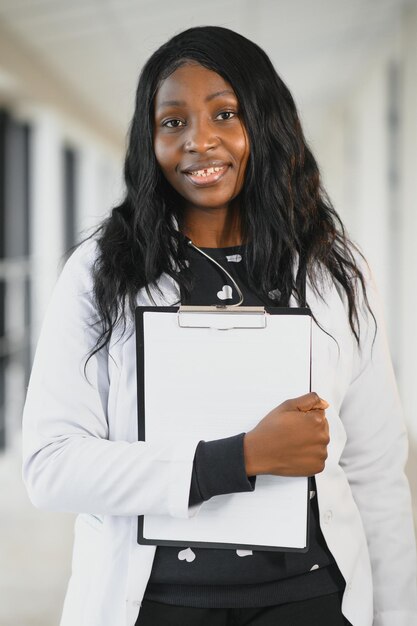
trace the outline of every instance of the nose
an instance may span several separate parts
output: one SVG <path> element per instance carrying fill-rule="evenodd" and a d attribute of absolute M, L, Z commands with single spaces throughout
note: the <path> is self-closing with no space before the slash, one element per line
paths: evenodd
<path fill-rule="evenodd" d="M 203 153 L 217 146 L 219 141 L 219 140 L 215 133 L 215 130 L 210 123 L 202 120 L 189 122 L 184 142 L 184 149 L 189 152 Z"/>

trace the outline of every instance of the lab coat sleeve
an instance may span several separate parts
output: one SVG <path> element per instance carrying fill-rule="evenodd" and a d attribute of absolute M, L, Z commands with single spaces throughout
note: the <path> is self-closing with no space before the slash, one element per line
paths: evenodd
<path fill-rule="evenodd" d="M 369 267 L 362 263 L 362 269 L 366 278 L 368 298 L 378 326 L 374 343 L 374 324 L 369 314 L 362 314 L 361 350 L 356 352 L 356 363 L 352 381 L 342 404 L 340 415 L 347 433 L 347 443 L 340 462 L 346 474 L 362 518 L 370 554 L 374 592 L 374 626 L 410 626 L 417 623 L 416 552 L 409 485 L 404 472 L 408 449 L 407 437 L 398 393 L 389 352 L 385 327 L 378 295 Z"/>
<path fill-rule="evenodd" d="M 31 373 L 23 417 L 23 477 L 31 500 L 36 506 L 52 510 L 117 515 L 163 514 L 183 518 L 195 516 L 200 506 L 188 507 L 194 453 L 198 442 L 189 442 L 175 446 L 170 443 L 152 444 L 137 441 L 109 440 L 107 405 L 109 390 L 108 353 L 103 349 L 89 360 L 86 380 L 83 369 L 86 355 L 95 342 L 98 333 L 91 324 L 95 316 L 92 294 L 91 266 L 96 244 L 90 241 L 81 245 L 68 260 L 57 282 L 44 319 Z M 127 419 L 135 420 L 137 416 L 133 415 Z"/>

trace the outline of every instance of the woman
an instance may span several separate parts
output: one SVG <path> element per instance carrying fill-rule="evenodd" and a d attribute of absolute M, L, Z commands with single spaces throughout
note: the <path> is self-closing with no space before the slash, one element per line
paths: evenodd
<path fill-rule="evenodd" d="M 408 486 L 403 473 L 407 442 L 377 298 L 366 262 L 347 236 L 321 185 L 317 165 L 305 141 L 292 97 L 261 48 L 231 30 L 215 27 L 192 28 L 172 38 L 151 56 L 141 73 L 125 164 L 126 198 L 69 259 L 57 284 L 37 348 L 24 414 L 24 478 L 33 503 L 44 508 L 77 512 L 72 570 L 61 626 L 100 626 L 164 624 L 303 624 L 371 626 L 409 626 L 416 622 L 415 553 Z M 265 416 L 253 430 L 224 439 L 174 447 L 137 442 L 134 312 L 136 305 L 236 303 L 236 286 L 205 254 L 226 268 L 242 291 L 245 304 L 297 306 L 306 299 L 314 317 L 313 393 L 284 402 Z M 305 554 L 258 551 L 242 556 L 238 551 L 145 546 L 136 544 L 137 515 L 150 513 L 186 517 L 196 516 L 204 501 L 219 494 L 255 490 L 257 474 L 311 476 L 310 550 Z"/>

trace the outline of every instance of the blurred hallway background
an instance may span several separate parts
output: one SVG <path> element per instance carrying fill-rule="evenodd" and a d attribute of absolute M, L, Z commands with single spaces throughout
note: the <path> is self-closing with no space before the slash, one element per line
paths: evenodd
<path fill-rule="evenodd" d="M 295 98 L 308 141 L 320 165 L 325 188 L 353 239 L 359 243 L 372 265 L 384 304 L 391 350 L 410 437 L 409 473 L 415 512 L 417 508 L 417 251 L 415 240 L 417 222 L 417 0 L 240 0 L 201 2 L 159 0 L 0 0 L 0 603 L 1 626 L 57 626 L 66 583 L 69 575 L 73 516 L 39 511 L 31 506 L 21 483 L 20 456 L 21 415 L 32 359 L 46 305 L 68 249 L 100 221 L 123 194 L 122 164 L 139 71 L 150 54 L 173 34 L 193 25 L 217 24 L 234 29 L 263 46 Z"/>

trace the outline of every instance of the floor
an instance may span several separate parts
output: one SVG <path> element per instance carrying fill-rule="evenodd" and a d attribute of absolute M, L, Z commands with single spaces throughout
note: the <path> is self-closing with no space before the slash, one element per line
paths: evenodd
<path fill-rule="evenodd" d="M 58 626 L 62 607 L 65 590 L 70 571 L 74 515 L 48 512 L 35 509 L 29 501 L 21 479 L 21 467 L 20 450 L 16 448 L 0 456 L 0 626 Z"/>

